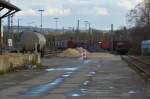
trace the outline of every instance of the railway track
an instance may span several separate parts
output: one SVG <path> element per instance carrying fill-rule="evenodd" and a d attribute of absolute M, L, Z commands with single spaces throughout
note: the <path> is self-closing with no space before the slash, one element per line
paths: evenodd
<path fill-rule="evenodd" d="M 148 63 L 145 61 L 144 61 L 137 57 L 133 56 L 122 56 L 122 59 L 126 61 L 128 63 L 129 63 L 130 66 L 132 66 L 132 68 L 136 70 L 139 75 L 147 82 L 150 82 L 150 63 Z"/>
<path fill-rule="evenodd" d="M 48 52 L 47 50 L 44 56 L 47 57 L 51 57 L 56 56 L 63 51 L 52 50 L 48 50 Z"/>

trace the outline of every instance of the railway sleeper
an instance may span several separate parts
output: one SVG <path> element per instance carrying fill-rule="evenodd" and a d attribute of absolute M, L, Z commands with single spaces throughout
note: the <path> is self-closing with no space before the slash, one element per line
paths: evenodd
<path fill-rule="evenodd" d="M 138 75 L 140 75 L 141 78 L 148 84 L 150 84 L 150 73 L 144 72 L 146 71 L 142 68 L 138 66 L 134 63 L 133 64 L 132 60 L 127 57 L 122 57 L 123 60 L 128 63 L 130 67 L 134 69 L 136 71 Z"/>

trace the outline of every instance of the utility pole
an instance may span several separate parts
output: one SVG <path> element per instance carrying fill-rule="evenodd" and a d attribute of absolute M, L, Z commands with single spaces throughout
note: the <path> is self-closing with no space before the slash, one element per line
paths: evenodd
<path fill-rule="evenodd" d="M 90 35 L 91 29 L 91 25 L 89 21 L 84 21 L 85 23 L 85 30 L 90 32 L 89 33 Z"/>
<path fill-rule="evenodd" d="M 80 20 L 78 20 L 77 23 L 77 32 L 80 32 Z"/>
<path fill-rule="evenodd" d="M 41 23 L 40 28 L 41 26 L 41 30 L 42 32 L 43 24 L 43 12 L 46 10 L 39 9 L 41 10 L 37 10 L 40 12 L 41 16 Z"/>
<path fill-rule="evenodd" d="M 10 49 L 13 47 L 13 15 L 8 16 L 9 18 L 9 23 L 7 24 L 11 25 L 9 27 L 9 32 L 8 45 Z"/>
<path fill-rule="evenodd" d="M 111 24 L 111 32 L 113 32 L 113 24 Z"/>
<path fill-rule="evenodd" d="M 10 33 L 10 16 L 8 16 L 8 33 Z M 7 1 L 10 2 L 10 0 Z"/>
<path fill-rule="evenodd" d="M 64 25 L 62 29 L 64 34 L 65 31 L 64 27 Z"/>
<path fill-rule="evenodd" d="M 73 34 L 74 30 L 74 27 L 68 27 L 69 31 L 71 31 Z"/>
<path fill-rule="evenodd" d="M 87 31 L 87 29 L 88 21 L 84 21 L 85 23 L 85 31 Z"/>
<path fill-rule="evenodd" d="M 13 19 L 14 15 L 11 15 L 11 27 L 12 37 L 13 35 Z"/>
<path fill-rule="evenodd" d="M 8 38 L 7 42 L 9 43 L 9 41 L 12 41 L 11 32 L 11 16 L 10 15 L 6 18 L 8 18 L 8 24 L 7 22 L 8 28 L 7 26 L 8 32 L 7 30 L 8 34 Z M 10 0 L 7 1 L 10 2 Z M 10 48 L 9 44 L 8 45 Z"/>
<path fill-rule="evenodd" d="M 13 26 L 13 15 L 10 16 L 9 14 L 8 19 L 8 30 L 9 38 L 13 38 L 12 37 L 11 31 L 12 32 L 14 31 L 12 30 L 13 28 L 12 29 Z M 7 1 L 10 2 L 10 0 Z"/>
<path fill-rule="evenodd" d="M 20 31 L 20 23 L 21 19 L 18 19 L 18 34 Z"/>
<path fill-rule="evenodd" d="M 0 16 L 0 55 L 2 55 L 2 51 L 3 43 L 3 36 L 2 23 L 2 18 Z"/>
<path fill-rule="evenodd" d="M 55 27 L 56 25 L 55 29 L 56 34 L 57 33 L 58 25 L 58 19 L 60 19 L 56 17 L 52 19 L 56 20 L 55 21 Z"/>
<path fill-rule="evenodd" d="M 89 34 L 91 34 L 91 23 L 88 23 L 89 27 Z"/>
<path fill-rule="evenodd" d="M 114 27 L 112 23 L 111 25 L 111 50 L 113 53 L 113 30 L 114 32 L 113 27 Z"/>
<path fill-rule="evenodd" d="M 73 27 L 73 34 L 75 32 L 74 25 Z"/>

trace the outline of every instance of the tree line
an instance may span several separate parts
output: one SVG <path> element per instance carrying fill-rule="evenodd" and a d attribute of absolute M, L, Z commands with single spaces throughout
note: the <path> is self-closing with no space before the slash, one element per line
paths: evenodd
<path fill-rule="evenodd" d="M 141 2 L 138 4 L 132 9 L 127 13 L 127 18 L 128 28 L 124 27 L 121 28 L 121 29 L 114 32 L 114 38 L 121 39 L 125 39 L 130 41 L 131 48 L 130 53 L 133 54 L 140 54 L 141 52 L 141 42 L 144 40 L 149 40 L 150 38 L 150 0 L 143 0 L 145 1 Z"/>

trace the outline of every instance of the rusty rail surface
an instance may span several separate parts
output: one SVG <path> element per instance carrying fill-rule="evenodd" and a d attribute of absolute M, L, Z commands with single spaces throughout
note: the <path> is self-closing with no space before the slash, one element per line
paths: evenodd
<path fill-rule="evenodd" d="M 61 53 L 62 51 L 53 50 L 50 50 L 46 51 L 46 52 L 44 56 L 46 57 L 50 57 L 57 56 L 57 54 Z"/>
<path fill-rule="evenodd" d="M 126 62 L 130 64 L 130 66 L 132 66 L 138 73 L 139 74 L 140 74 L 142 78 L 146 81 L 150 81 L 150 63 L 148 63 L 145 61 L 144 61 L 138 57 L 134 56 L 122 56 L 122 59 L 126 61 Z"/>

